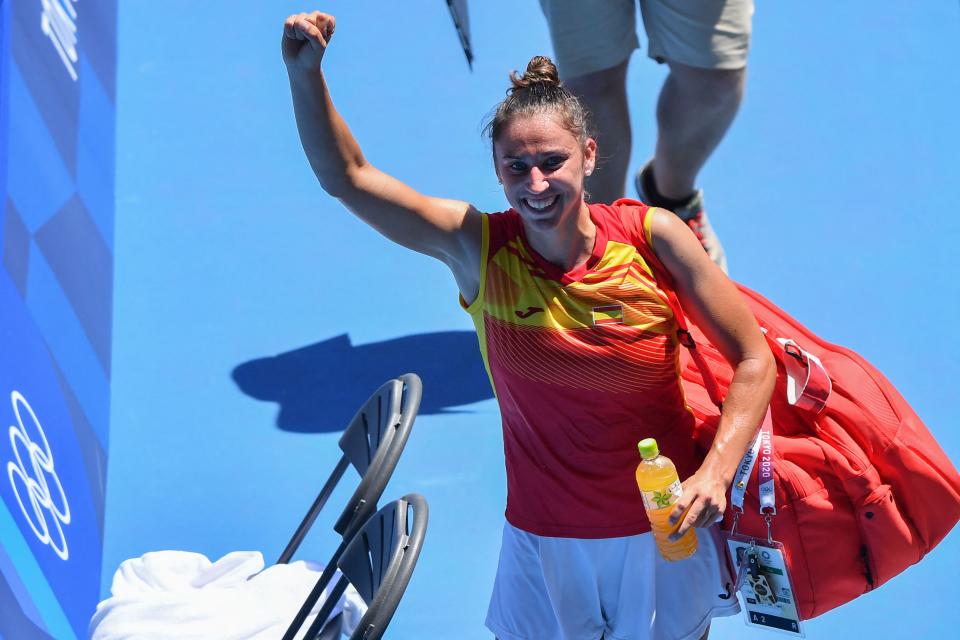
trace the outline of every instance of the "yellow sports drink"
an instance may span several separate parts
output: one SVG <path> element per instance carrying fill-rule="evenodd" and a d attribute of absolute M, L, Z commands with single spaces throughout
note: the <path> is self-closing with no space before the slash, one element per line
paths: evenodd
<path fill-rule="evenodd" d="M 647 438 L 637 443 L 642 459 L 636 470 L 636 479 L 658 548 L 663 558 L 669 561 L 681 560 L 691 556 L 697 549 L 697 538 L 692 527 L 679 539 L 673 542 L 667 538 L 680 524 L 670 525 L 669 516 L 682 493 L 680 481 L 674 464 L 670 459 L 660 454 L 655 438 Z"/>

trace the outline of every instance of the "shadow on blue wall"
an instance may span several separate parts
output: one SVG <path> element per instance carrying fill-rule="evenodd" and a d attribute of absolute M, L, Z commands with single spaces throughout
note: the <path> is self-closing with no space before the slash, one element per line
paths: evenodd
<path fill-rule="evenodd" d="M 232 372 L 233 379 L 243 392 L 259 400 L 275 402 L 281 406 L 276 425 L 282 430 L 296 432 L 330 432 L 342 430 L 368 396 L 387 380 L 407 372 L 414 372 L 422 378 L 424 391 L 420 411 L 421 415 L 455 412 L 451 408 L 491 398 L 493 394 L 479 353 L 476 334 L 471 331 L 450 331 L 407 336 L 358 346 L 352 344 L 347 334 L 271 357 L 257 359 L 239 365 Z"/>

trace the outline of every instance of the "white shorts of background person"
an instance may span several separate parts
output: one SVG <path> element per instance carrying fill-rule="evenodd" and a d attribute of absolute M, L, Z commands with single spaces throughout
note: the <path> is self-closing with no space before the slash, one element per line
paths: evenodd
<path fill-rule="evenodd" d="M 638 0 L 648 41 L 648 56 L 659 62 L 669 60 L 704 69 L 739 69 L 746 65 L 752 29 L 753 0 Z M 541 7 L 547 19 L 561 77 L 568 78 L 611 68 L 626 60 L 639 45 L 636 29 L 636 0 L 540 0 Z"/>

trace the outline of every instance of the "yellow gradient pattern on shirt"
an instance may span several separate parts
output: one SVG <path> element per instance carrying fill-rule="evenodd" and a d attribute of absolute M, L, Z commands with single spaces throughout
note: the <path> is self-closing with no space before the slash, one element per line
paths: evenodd
<path fill-rule="evenodd" d="M 488 261 L 486 273 L 484 312 L 504 322 L 519 326 L 540 327 L 558 330 L 571 330 L 594 326 L 594 309 L 620 305 L 622 309 L 622 324 L 661 334 L 672 334 L 675 330 L 672 314 L 662 294 L 653 282 L 647 265 L 635 248 L 627 244 L 609 241 L 605 253 L 598 262 L 580 281 L 564 284 L 547 277 L 536 264 L 526 247 L 518 239 L 510 242 Z"/>
<path fill-rule="evenodd" d="M 484 220 L 483 232 L 484 261 L 481 268 L 481 290 L 476 300 L 466 308 L 476 327 L 485 366 L 491 375 L 488 350 L 495 350 L 500 365 L 525 379 L 587 390 L 626 392 L 659 389 L 677 379 L 676 326 L 673 315 L 641 254 L 631 244 L 608 240 L 602 257 L 576 281 L 564 283 L 547 275 L 518 234 L 489 255 L 489 219 Z"/>

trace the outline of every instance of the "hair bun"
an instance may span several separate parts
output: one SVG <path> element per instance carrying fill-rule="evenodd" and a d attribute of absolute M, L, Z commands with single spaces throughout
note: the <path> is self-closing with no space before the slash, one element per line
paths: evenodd
<path fill-rule="evenodd" d="M 533 57 L 528 64 L 526 70 L 523 75 L 518 77 L 516 72 L 511 72 L 510 77 L 512 84 L 511 92 L 523 89 L 527 89 L 535 85 L 542 85 L 546 87 L 559 87 L 561 84 L 556 66 L 550 58 L 538 55 Z"/>
<path fill-rule="evenodd" d="M 588 112 L 576 97 L 561 83 L 556 66 L 550 58 L 543 56 L 535 56 L 530 61 L 524 73 L 519 78 L 516 71 L 510 73 L 512 87 L 507 90 L 507 95 L 499 105 L 483 129 L 495 144 L 505 126 L 515 118 L 529 116 L 535 114 L 549 114 L 558 118 L 558 122 L 578 140 L 583 150 L 589 137 L 593 137 L 590 126 Z"/>

